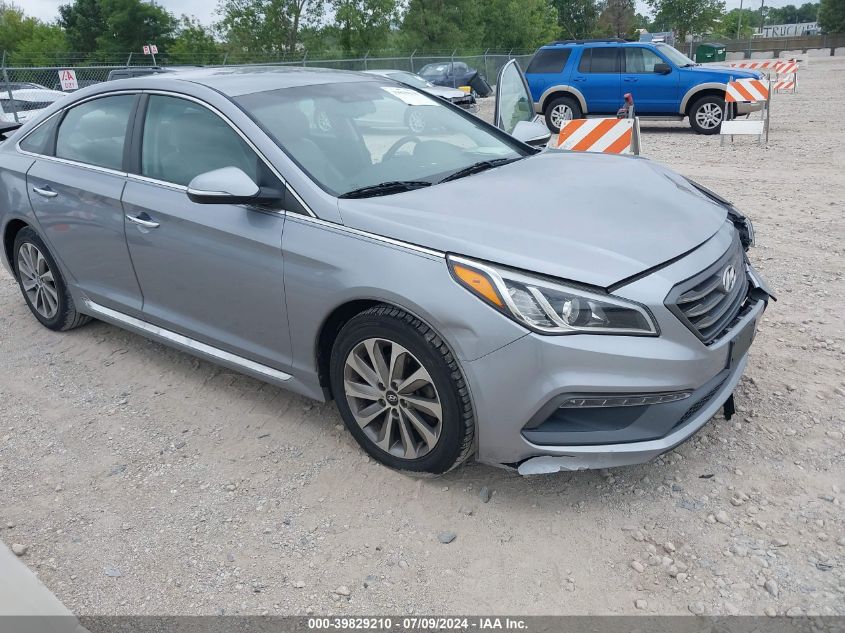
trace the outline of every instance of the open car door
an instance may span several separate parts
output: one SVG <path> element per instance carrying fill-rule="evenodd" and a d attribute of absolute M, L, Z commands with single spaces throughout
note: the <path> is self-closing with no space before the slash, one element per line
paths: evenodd
<path fill-rule="evenodd" d="M 502 130 L 527 144 L 537 147 L 545 147 L 550 139 L 551 134 L 542 119 L 535 114 L 532 99 L 526 78 L 517 61 L 514 59 L 507 62 L 499 72 L 496 89 L 494 124 Z"/>

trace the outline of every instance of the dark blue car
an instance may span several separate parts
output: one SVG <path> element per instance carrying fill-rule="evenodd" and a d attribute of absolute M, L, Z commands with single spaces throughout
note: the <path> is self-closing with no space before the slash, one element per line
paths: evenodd
<path fill-rule="evenodd" d="M 692 130 L 702 134 L 718 133 L 723 117 L 725 87 L 730 78 L 761 78 L 758 72 L 726 67 L 698 65 L 673 47 L 663 43 L 633 42 L 607 40 L 555 42 L 540 48 L 529 65 L 526 74 L 537 112 L 543 114 L 550 129 L 558 132 L 563 121 L 590 115 L 615 114 L 623 103 L 623 94 L 632 93 L 638 116 L 658 119 L 681 120 L 688 116 Z M 756 107 L 751 104 L 738 104 L 738 114 L 746 114 Z"/>

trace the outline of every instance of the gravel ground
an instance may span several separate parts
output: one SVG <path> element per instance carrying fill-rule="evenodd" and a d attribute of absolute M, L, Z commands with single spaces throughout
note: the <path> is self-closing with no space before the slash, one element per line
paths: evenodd
<path fill-rule="evenodd" d="M 815 60 L 801 73 L 800 94 L 775 96 L 771 143 L 764 149 L 747 139 L 722 148 L 717 138 L 692 135 L 686 123 L 644 124 L 643 153 L 726 195 L 756 222 L 758 245 L 751 257 L 780 295 L 767 314 L 737 395 L 738 414 L 730 423 L 717 416 L 691 441 L 647 466 L 526 478 L 474 463 L 438 479 L 412 479 L 368 461 L 343 429 L 334 405 L 320 405 L 97 322 L 64 335 L 43 330 L 28 313 L 12 278 L 0 274 L 0 540 L 22 546 L 23 559 L 71 610 L 80 614 L 343 613 L 347 614 L 496 613 L 506 614 L 689 613 L 845 614 L 844 443 L 843 217 L 845 194 L 845 59 Z"/>

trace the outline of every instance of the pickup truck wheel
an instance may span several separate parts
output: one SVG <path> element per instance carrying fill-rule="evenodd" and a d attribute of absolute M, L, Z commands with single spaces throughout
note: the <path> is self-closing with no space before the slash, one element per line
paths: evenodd
<path fill-rule="evenodd" d="M 690 108 L 689 113 L 689 119 L 690 125 L 695 132 L 699 134 L 710 135 L 717 134 L 720 130 L 721 125 L 724 115 L 725 104 L 724 99 L 710 94 L 695 101 Z"/>
<path fill-rule="evenodd" d="M 410 472 L 436 474 L 448 472 L 468 458 L 473 447 L 474 419 L 468 388 L 455 358 L 441 337 L 415 317 L 395 307 L 380 304 L 354 317 L 341 330 L 332 350 L 329 372 L 333 396 L 348 430 L 367 453 L 387 467 Z"/>
<path fill-rule="evenodd" d="M 576 99 L 566 96 L 555 98 L 546 108 L 545 113 L 545 117 L 548 128 L 555 134 L 559 133 L 563 122 L 575 119 L 581 119 L 583 115 L 579 104 Z"/>
<path fill-rule="evenodd" d="M 73 299 L 57 266 L 46 245 L 36 232 L 30 228 L 23 228 L 17 233 L 13 248 L 13 265 L 22 294 L 31 312 L 42 325 L 54 331 L 66 331 L 80 326 L 89 321 L 90 317 L 77 312 Z"/>

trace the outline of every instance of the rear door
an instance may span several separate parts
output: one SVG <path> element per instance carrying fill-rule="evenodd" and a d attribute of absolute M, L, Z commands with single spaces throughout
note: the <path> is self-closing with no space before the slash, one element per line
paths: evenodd
<path fill-rule="evenodd" d="M 562 73 L 572 52 L 572 48 L 555 47 L 551 48 L 538 50 L 529 64 L 525 74 L 529 85 L 534 102 L 538 103 L 543 93 L 551 86 L 569 84 L 568 77 Z"/>
<path fill-rule="evenodd" d="M 583 47 L 578 65 L 573 71 L 572 80 L 572 85 L 584 95 L 587 105 L 589 114 L 610 113 L 616 113 L 622 104 L 620 46 L 598 46 L 596 47 Z"/>
<path fill-rule="evenodd" d="M 143 121 L 134 137 L 133 168 L 122 199 L 127 218 L 126 238 L 144 298 L 144 320 L 226 351 L 281 370 L 289 365 L 290 347 L 285 304 L 281 242 L 285 216 L 281 209 L 232 204 L 196 204 L 187 197 L 187 185 L 196 175 L 232 165 L 241 169 L 259 185 L 282 189 L 282 185 L 243 137 L 220 115 L 202 103 L 173 95 L 151 94 L 138 117 Z"/>
<path fill-rule="evenodd" d="M 38 155 L 27 175 L 27 188 L 31 205 L 53 251 L 80 290 L 89 298 L 98 303 L 130 314 L 138 314 L 142 305 L 141 293 L 133 271 L 124 235 L 124 216 L 120 201 L 126 181 L 124 154 L 130 121 L 136 107 L 137 94 L 116 94 L 85 101 L 68 109 L 64 114 L 53 137 Z"/>
<path fill-rule="evenodd" d="M 635 111 L 640 114 L 677 114 L 679 97 L 679 81 L 680 73 L 670 64 L 649 47 L 637 46 L 625 46 L 623 58 L 622 89 L 624 93 L 631 93 L 634 99 Z M 667 64 L 671 71 L 667 74 L 655 73 L 656 64 Z"/>

